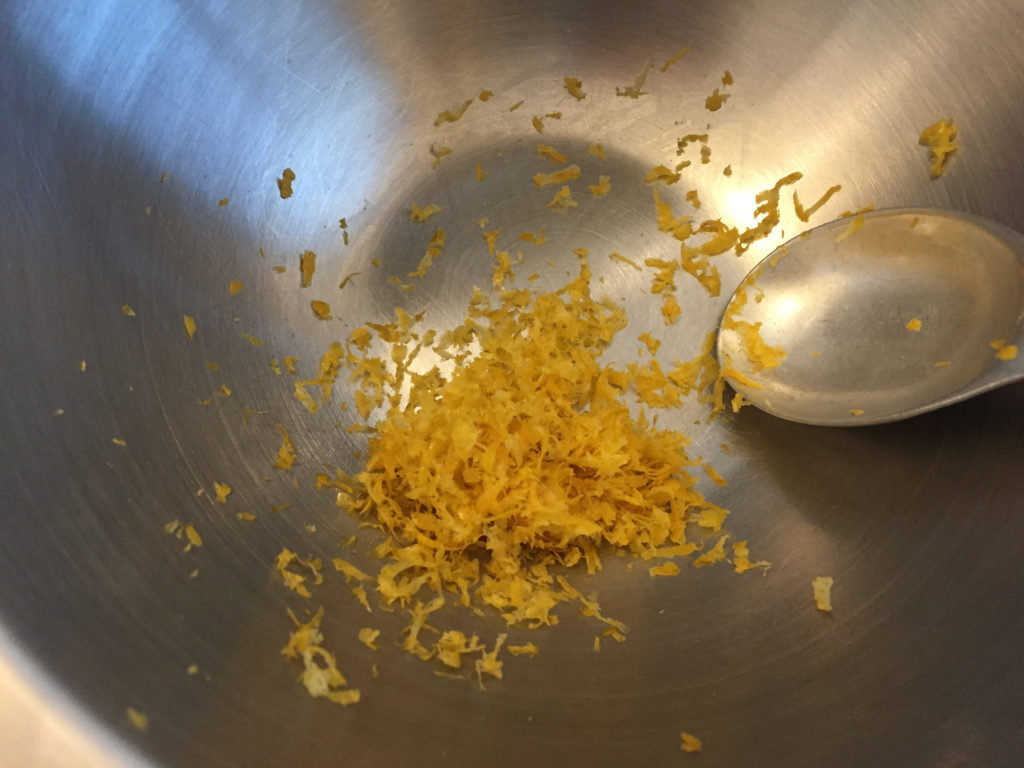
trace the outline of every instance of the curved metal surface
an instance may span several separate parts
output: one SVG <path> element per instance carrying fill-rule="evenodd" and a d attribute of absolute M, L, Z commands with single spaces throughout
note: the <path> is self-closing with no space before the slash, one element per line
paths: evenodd
<path fill-rule="evenodd" d="M 915 416 L 1024 379 L 1024 354 L 1002 360 L 993 345 L 1024 347 L 1024 237 L 990 221 L 957 213 L 924 209 L 893 209 L 866 213 L 860 218 L 831 221 L 789 241 L 755 267 L 728 303 L 717 341 L 718 354 L 731 385 L 751 404 L 780 417 L 807 424 L 846 426 L 885 423 Z M 748 336 L 751 323 L 764 343 L 784 352 L 775 365 L 765 365 Z"/>
<path fill-rule="evenodd" d="M 588 582 L 608 612 L 634 627 L 627 642 L 592 653 L 593 627 L 570 613 L 555 630 L 533 632 L 542 654 L 506 661 L 506 678 L 481 694 L 471 682 L 445 679 L 388 644 L 376 655 L 355 641 L 356 629 L 371 622 L 396 637 L 401 619 L 376 611 L 370 619 L 334 579 L 316 594 L 328 608 L 324 634 L 365 701 L 345 710 L 307 697 L 279 653 L 290 629 L 285 607 L 303 607 L 271 577 L 270 562 L 282 545 L 328 557 L 357 527 L 311 486 L 320 461 L 352 467 L 355 438 L 336 428 L 338 411 L 310 417 L 291 396 L 291 379 L 269 372 L 269 359 L 295 354 L 306 364 L 355 322 L 386 315 L 404 297 L 384 281 L 421 257 L 424 233 L 406 220 L 410 202 L 444 204 L 450 241 L 429 282 L 407 298 L 440 326 L 460 315 L 471 284 L 490 280 L 476 219 L 515 231 L 548 228 L 545 258 L 569 265 L 573 246 L 643 258 L 679 252 L 656 228 L 644 171 L 674 157 L 677 137 L 708 131 L 711 163 L 693 166 L 665 195 L 680 212 L 685 189 L 699 188 L 703 213 L 750 223 L 754 194 L 796 169 L 805 203 L 836 182 L 844 188 L 820 217 L 868 204 L 966 210 L 1024 230 L 1022 7 L 1019 2 L 689 3 L 381 2 L 7 2 L 1 5 L 0 154 L 10 182 L 1 202 L 0 311 L 2 318 L 0 621 L 13 639 L 4 656 L 65 690 L 72 704 L 42 696 L 41 711 L 98 745 L 111 766 L 450 765 L 654 765 L 679 759 L 679 730 L 702 737 L 704 766 L 778 765 L 1016 766 L 1024 755 L 1024 587 L 1020 578 L 1024 390 L 1017 385 L 909 422 L 855 431 L 809 429 L 749 409 L 707 425 L 696 403 L 664 421 L 688 429 L 695 446 L 730 482 L 706 493 L 733 512 L 729 531 L 774 565 L 765 578 L 714 567 L 654 581 L 617 559 Z M 744 273 L 799 225 L 786 203 L 780 228 L 742 257 L 718 256 L 724 296 L 711 301 L 697 283 L 679 281 L 684 320 L 668 334 L 643 281 L 626 265 L 609 261 L 594 272 L 626 300 L 634 327 L 658 330 L 668 356 L 692 357 Z M 579 160 L 585 180 L 610 172 L 614 193 L 557 219 L 528 182 L 538 169 L 530 117 L 554 111 L 543 138 Z M 953 117 L 961 129 L 962 150 L 943 179 L 930 181 L 919 131 L 940 117 Z M 320 254 L 317 273 L 341 322 L 315 323 L 298 283 L 297 256 L 308 248 Z M 301 457 L 298 491 L 282 480 L 264 481 L 278 444 L 274 422 L 288 422 Z M 654 67 L 638 100 L 614 96 L 651 59 L 658 65 L 687 43 L 691 51 L 664 74 Z M 161 527 L 172 518 L 194 522 L 206 541 L 188 554 Z M 495 92 L 454 124 L 432 128 L 435 115 L 486 88 Z M 817 574 L 835 577 L 833 615 L 814 611 L 809 583 Z M 729 101 L 713 114 L 703 104 L 727 68 L 736 77 Z M 281 200 L 274 182 L 286 166 L 297 171 L 294 198 Z M 582 77 L 588 99 L 577 104 L 561 86 L 565 75 Z M 128 705 L 149 714 L 149 731 L 135 733 L 124 718 Z M 209 499 L 215 480 L 235 488 L 226 506 Z M 435 143 L 454 149 L 434 172 L 429 149 Z M 605 165 L 584 151 L 597 139 L 609 150 Z M 182 331 L 183 313 L 200 324 L 191 344 Z M 357 271 L 363 276 L 338 294 L 341 276 Z M 343 245 L 337 219 L 346 217 L 352 241 Z M 624 341 L 611 354 L 632 356 L 634 343 Z M 493 176 L 475 182 L 477 161 Z"/>

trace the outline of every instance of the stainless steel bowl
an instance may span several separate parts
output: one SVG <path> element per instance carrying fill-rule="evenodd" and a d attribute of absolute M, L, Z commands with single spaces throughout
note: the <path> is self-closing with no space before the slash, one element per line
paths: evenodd
<path fill-rule="evenodd" d="M 0 310 L 2 317 L 0 616 L 4 764 L 130 766 L 662 765 L 678 759 L 681 729 L 700 736 L 704 766 L 783 765 L 1018 766 L 1024 756 L 1024 583 L 1018 574 L 1024 530 L 1024 387 L 1011 387 L 907 423 L 838 431 L 788 424 L 751 410 L 706 425 L 696 403 L 671 418 L 730 482 L 706 492 L 733 512 L 728 529 L 774 566 L 764 577 L 714 567 L 654 581 L 619 559 L 584 584 L 633 629 L 627 642 L 591 651 L 592 625 L 570 611 L 555 630 L 534 632 L 542 654 L 506 661 L 506 678 L 481 693 L 470 680 L 449 680 L 388 644 L 376 655 L 355 641 L 356 628 L 373 623 L 395 638 L 402 621 L 377 609 L 370 619 L 331 578 L 315 596 L 328 607 L 323 631 L 365 701 L 346 709 L 308 698 L 279 652 L 290 631 L 286 608 L 308 605 L 276 583 L 269 564 L 282 545 L 331 557 L 339 539 L 359 529 L 311 485 L 320 461 L 352 467 L 357 440 L 336 426 L 340 411 L 308 416 L 268 361 L 294 353 L 307 365 L 329 341 L 406 300 L 441 326 L 458 318 L 471 284 L 490 280 L 477 218 L 512 231 L 548 228 L 544 257 L 568 265 L 574 245 L 639 259 L 675 250 L 655 228 L 644 170 L 673 156 L 677 137 L 709 130 L 712 162 L 689 169 L 671 200 L 697 186 L 707 215 L 750 220 L 754 193 L 797 169 L 805 202 L 839 182 L 844 189 L 817 220 L 868 204 L 963 209 L 1024 231 L 1024 52 L 1021 2 L 517 2 L 66 2 L 2 4 L 0 156 L 9 181 L 0 202 Z M 528 180 L 540 167 L 530 117 L 554 111 L 542 137 L 579 160 L 587 177 L 610 173 L 614 193 L 556 218 Z M 421 258 L 425 234 L 406 220 L 410 202 L 444 204 L 450 241 L 425 285 L 406 297 L 385 281 Z M 668 352 L 690 356 L 723 308 L 695 284 L 680 285 L 685 321 L 663 336 Z M 602 261 L 597 271 L 639 327 L 659 328 L 658 307 L 628 266 Z M 930 180 L 919 130 L 942 116 L 958 122 L 963 147 L 942 179 Z M 303 462 L 298 490 L 270 475 L 278 421 L 289 424 Z M 720 256 L 724 295 L 782 236 L 779 230 L 742 257 Z M 664 74 L 654 67 L 638 100 L 614 96 L 649 60 L 659 65 L 685 44 L 691 51 Z M 170 519 L 193 520 L 206 541 L 189 554 L 161 529 Z M 486 88 L 496 94 L 453 124 L 432 127 L 435 115 Z M 817 574 L 834 576 L 834 615 L 814 611 L 809 583 Z M 316 297 L 298 287 L 298 255 L 308 248 L 319 254 Z M 718 113 L 703 108 L 726 68 L 736 80 Z M 328 299 L 342 322 L 315 323 L 308 299 Z M 286 166 L 296 170 L 295 196 L 282 201 L 274 182 Z M 587 98 L 578 104 L 561 86 L 565 75 L 582 77 Z M 130 705 L 149 715 L 148 731 L 132 730 L 124 714 Z M 214 480 L 235 488 L 226 506 L 209 499 Z M 429 150 L 436 143 L 453 149 L 434 171 Z M 605 164 L 584 151 L 597 139 L 608 149 Z M 194 315 L 200 330 L 189 343 L 181 315 Z M 474 626 L 493 635 L 503 625 L 489 616 Z M 781 231 L 799 231 L 787 202 Z M 352 242 L 344 246 L 338 219 L 346 217 Z M 228 296 L 230 279 L 244 280 L 242 294 Z M 339 293 L 342 275 L 363 273 Z M 476 161 L 492 176 L 475 182 Z"/>

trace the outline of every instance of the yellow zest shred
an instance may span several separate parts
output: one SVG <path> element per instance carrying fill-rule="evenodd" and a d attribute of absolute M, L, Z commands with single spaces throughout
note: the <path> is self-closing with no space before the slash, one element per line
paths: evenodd
<path fill-rule="evenodd" d="M 236 514 L 236 518 L 241 521 L 246 522 L 250 522 L 255 521 L 256 515 L 252 513 L 238 512 Z"/>
<path fill-rule="evenodd" d="M 537 150 L 538 154 L 548 159 L 555 164 L 560 165 L 567 162 L 567 156 L 559 152 L 553 147 L 549 145 L 537 144 Z"/>
<path fill-rule="evenodd" d="M 480 688 L 484 689 L 483 680 L 483 675 L 487 675 L 499 679 L 503 678 L 503 662 L 496 659 L 502 645 L 508 636 L 503 633 L 497 636 L 493 651 L 483 650 L 482 657 L 475 662 L 475 670 L 477 675 Z"/>
<path fill-rule="evenodd" d="M 909 320 L 905 325 L 906 329 L 913 332 L 917 332 L 921 330 L 922 326 L 922 321 L 916 317 Z"/>
<path fill-rule="evenodd" d="M 700 752 L 702 747 L 701 741 L 695 736 L 686 732 L 680 732 L 681 742 L 681 750 L 686 753 L 693 753 Z"/>
<path fill-rule="evenodd" d="M 809 222 L 811 216 L 815 213 L 829 201 L 833 195 L 841 190 L 841 185 L 834 185 L 827 190 L 817 201 L 808 208 L 805 209 L 800 202 L 796 190 L 793 194 L 794 211 L 798 219 L 803 222 Z"/>
<path fill-rule="evenodd" d="M 604 196 L 611 190 L 610 180 L 610 176 L 606 175 L 600 175 L 598 185 L 589 185 L 589 189 L 595 198 Z"/>
<path fill-rule="evenodd" d="M 1003 345 L 996 353 L 997 358 L 1003 361 L 1008 361 L 1014 359 L 1018 354 L 1018 347 L 1015 345 Z"/>
<path fill-rule="evenodd" d="M 622 255 L 615 251 L 613 251 L 608 257 L 613 261 L 621 262 L 630 266 L 637 271 L 642 271 L 643 267 L 637 262 Z"/>
<path fill-rule="evenodd" d="M 727 481 L 723 478 L 721 474 L 710 465 L 705 463 L 702 467 L 705 473 L 712 482 L 720 487 L 724 487 L 728 485 Z"/>
<path fill-rule="evenodd" d="M 315 253 L 307 249 L 300 257 L 300 263 L 301 283 L 302 287 L 310 287 L 315 270 L 317 257 Z"/>
<path fill-rule="evenodd" d="M 868 206 L 852 214 L 852 217 L 848 225 L 834 238 L 834 242 L 838 244 L 849 238 L 857 232 L 863 227 L 864 219 L 864 214 L 873 210 L 873 204 L 869 204 Z M 851 213 L 844 213 L 843 216 L 849 216 Z"/>
<path fill-rule="evenodd" d="M 721 537 L 711 549 L 696 558 L 693 562 L 694 568 L 699 568 L 707 566 L 725 559 L 724 544 L 729 537 L 726 535 Z"/>
<path fill-rule="evenodd" d="M 133 707 L 128 706 L 126 710 L 126 716 L 132 727 L 141 732 L 147 731 L 149 727 L 149 719 L 147 715 Z"/>
<path fill-rule="evenodd" d="M 958 150 L 958 146 L 955 142 L 958 131 L 952 119 L 942 119 L 924 129 L 919 138 L 919 144 L 929 147 L 931 156 L 930 176 L 936 179 L 944 173 L 946 159 L 952 153 Z"/>
<path fill-rule="evenodd" d="M 426 250 L 416 270 L 408 274 L 408 277 L 415 277 L 422 278 L 426 272 L 432 265 L 434 261 L 440 256 L 446 240 L 446 232 L 442 229 L 437 229 L 432 235 Z"/>
<path fill-rule="evenodd" d="M 664 73 L 674 64 L 676 63 L 689 52 L 691 46 L 687 46 L 680 49 L 661 66 L 660 72 Z"/>
<path fill-rule="evenodd" d="M 681 313 L 681 310 L 674 296 L 668 293 L 663 300 L 661 311 L 665 325 L 674 325 Z"/>
<path fill-rule="evenodd" d="M 582 82 L 580 79 L 573 77 L 565 77 L 564 84 L 566 91 L 578 101 L 583 100 L 586 95 L 582 88 Z"/>
<path fill-rule="evenodd" d="M 631 85 L 621 87 L 616 87 L 616 96 L 638 99 L 642 95 L 649 93 L 642 90 L 648 73 L 653 66 L 651 62 L 647 62 L 642 68 Z"/>
<path fill-rule="evenodd" d="M 330 305 L 326 302 L 319 300 L 311 300 L 311 309 L 318 320 L 331 320 L 332 317 Z"/>
<path fill-rule="evenodd" d="M 285 168 L 282 174 L 282 178 L 277 180 L 277 184 L 280 196 L 283 200 L 291 197 L 293 193 L 292 184 L 296 177 L 295 173 L 289 168 Z"/>
<path fill-rule="evenodd" d="M 458 106 L 453 109 L 446 110 L 438 114 L 433 123 L 434 126 L 437 127 L 446 122 L 453 123 L 457 121 L 461 118 L 472 103 L 473 99 L 467 99 Z"/>
<path fill-rule="evenodd" d="M 644 343 L 648 351 L 652 356 L 657 354 L 657 352 L 661 345 L 661 341 L 655 338 L 648 332 L 644 332 L 638 336 L 638 340 Z"/>
<path fill-rule="evenodd" d="M 378 629 L 366 628 L 361 628 L 358 632 L 358 640 L 372 650 L 376 651 L 378 648 L 376 642 L 382 631 Z"/>
<path fill-rule="evenodd" d="M 517 239 L 523 242 L 529 242 L 539 246 L 546 242 L 546 235 L 545 230 L 542 229 L 539 234 L 537 234 L 530 232 L 524 232 L 519 235 Z"/>
<path fill-rule="evenodd" d="M 697 190 L 689 190 L 685 195 L 685 197 L 691 204 L 695 209 L 699 209 L 701 205 L 698 192 Z"/>
<path fill-rule="evenodd" d="M 817 609 L 824 612 L 832 612 L 831 592 L 834 582 L 833 577 L 822 577 L 820 576 L 815 578 L 812 584 L 814 598 Z"/>
<path fill-rule="evenodd" d="M 740 541 L 732 544 L 733 554 L 733 563 L 735 572 L 740 574 L 752 569 L 760 567 L 766 570 L 772 566 L 768 561 L 762 561 L 752 562 L 749 558 L 749 549 L 746 541 Z"/>
<path fill-rule="evenodd" d="M 663 165 L 657 165 L 646 173 L 644 180 L 647 184 L 657 181 L 661 181 L 669 185 L 676 183 L 680 180 L 681 174 L 675 172 Z"/>
<path fill-rule="evenodd" d="M 599 158 L 603 160 L 607 160 L 605 151 L 601 143 L 597 142 L 589 145 L 588 150 L 588 154 Z"/>
<path fill-rule="evenodd" d="M 562 186 L 549 203 L 547 207 L 557 213 L 565 213 L 570 209 L 578 206 L 578 202 L 572 198 L 571 191 L 568 186 Z"/>
<path fill-rule="evenodd" d="M 713 112 L 718 111 L 729 97 L 731 94 L 724 93 L 720 93 L 718 88 L 715 88 L 712 94 L 707 97 L 705 101 L 705 108 L 709 111 Z"/>
<path fill-rule="evenodd" d="M 304 666 L 299 679 L 311 697 L 323 697 L 344 706 L 356 703 L 360 700 L 360 690 L 347 688 L 347 680 L 338 669 L 335 656 L 321 646 L 324 639 L 319 627 L 324 612 L 322 606 L 307 623 L 301 623 L 289 609 L 289 614 L 297 628 L 292 632 L 288 643 L 282 650 L 282 654 L 290 659 L 300 659 Z"/>
<path fill-rule="evenodd" d="M 423 207 L 418 206 L 417 204 L 412 203 L 409 217 L 411 221 L 418 222 L 425 222 L 433 215 L 441 211 L 442 207 L 435 204 L 429 204 Z"/>
<path fill-rule="evenodd" d="M 127 443 L 125 439 L 119 438 L 112 438 L 112 442 L 116 445 L 122 447 L 126 447 Z"/>
<path fill-rule="evenodd" d="M 481 162 L 477 162 L 475 169 L 475 176 L 477 183 L 481 182 L 486 179 L 489 175 L 489 173 L 483 170 Z"/>
<path fill-rule="evenodd" d="M 430 148 L 430 153 L 434 158 L 432 166 L 435 170 L 440 167 L 441 159 L 452 152 L 451 148 L 444 146 L 433 144 Z"/>
<path fill-rule="evenodd" d="M 578 178 L 581 172 L 579 166 L 575 165 L 571 165 L 564 169 L 550 173 L 537 173 L 533 178 L 533 182 L 536 187 L 541 188 L 554 184 L 560 184 Z"/>
<path fill-rule="evenodd" d="M 544 125 L 543 118 L 539 116 L 534 116 L 532 119 L 532 124 L 535 130 L 539 133 L 543 133 Z"/>
<path fill-rule="evenodd" d="M 224 504 L 227 498 L 232 492 L 232 488 L 226 484 L 214 482 L 215 498 L 216 502 Z"/>
<path fill-rule="evenodd" d="M 678 565 L 673 562 L 669 561 L 659 565 L 651 566 L 648 570 L 651 577 L 665 577 L 678 575 L 680 572 Z"/>
<path fill-rule="evenodd" d="M 190 340 L 195 336 L 197 326 L 194 318 L 188 315 L 183 315 L 183 321 L 185 330 Z M 81 370 L 85 372 L 85 362 L 83 361 L 81 365 Z"/>
<path fill-rule="evenodd" d="M 520 100 L 512 105 L 513 106 L 509 107 L 509 111 L 512 112 L 516 111 L 524 102 L 524 100 Z"/>
<path fill-rule="evenodd" d="M 130 305 L 126 304 L 121 307 L 122 313 L 127 317 L 135 317 L 136 313 Z"/>
<path fill-rule="evenodd" d="M 324 579 L 321 572 L 322 562 L 319 558 L 311 558 L 305 559 L 288 549 L 284 547 L 275 559 L 274 567 L 281 577 L 284 584 L 291 590 L 304 597 L 308 598 L 312 596 L 305 584 L 307 577 L 294 571 L 288 570 L 289 565 L 294 562 L 306 568 L 311 572 L 314 585 L 321 585 Z"/>
<path fill-rule="evenodd" d="M 293 466 L 296 458 L 296 451 L 294 446 L 287 431 L 281 424 L 277 424 L 276 427 L 282 438 L 282 443 L 277 453 L 275 464 L 275 469 L 288 470 Z"/>
<path fill-rule="evenodd" d="M 480 92 L 478 97 L 480 101 L 485 102 L 489 100 L 493 95 L 493 91 L 485 89 Z"/>
<path fill-rule="evenodd" d="M 512 656 L 528 656 L 532 657 L 539 654 L 539 649 L 533 642 L 529 642 L 521 645 L 510 645 L 505 648 Z"/>

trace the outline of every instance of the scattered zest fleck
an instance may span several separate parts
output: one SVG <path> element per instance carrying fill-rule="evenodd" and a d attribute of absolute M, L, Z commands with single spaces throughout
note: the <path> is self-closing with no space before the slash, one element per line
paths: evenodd
<path fill-rule="evenodd" d="M 819 611 L 828 612 L 832 612 L 831 591 L 834 581 L 833 577 L 822 577 L 820 576 L 815 578 L 812 584 L 814 598 L 816 606 Z"/>

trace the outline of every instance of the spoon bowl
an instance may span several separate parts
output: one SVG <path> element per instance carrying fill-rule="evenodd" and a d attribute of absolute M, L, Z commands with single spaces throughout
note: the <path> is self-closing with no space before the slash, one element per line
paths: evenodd
<path fill-rule="evenodd" d="M 993 222 L 967 214 L 925 209 L 888 209 L 823 224 L 786 243 L 757 265 L 738 287 L 726 309 L 718 337 L 718 354 L 726 379 L 745 401 L 786 420 L 833 426 L 866 425 L 900 420 L 954 403 L 1024 378 L 1024 354 L 1014 354 L 1024 343 L 1024 236 Z"/>

